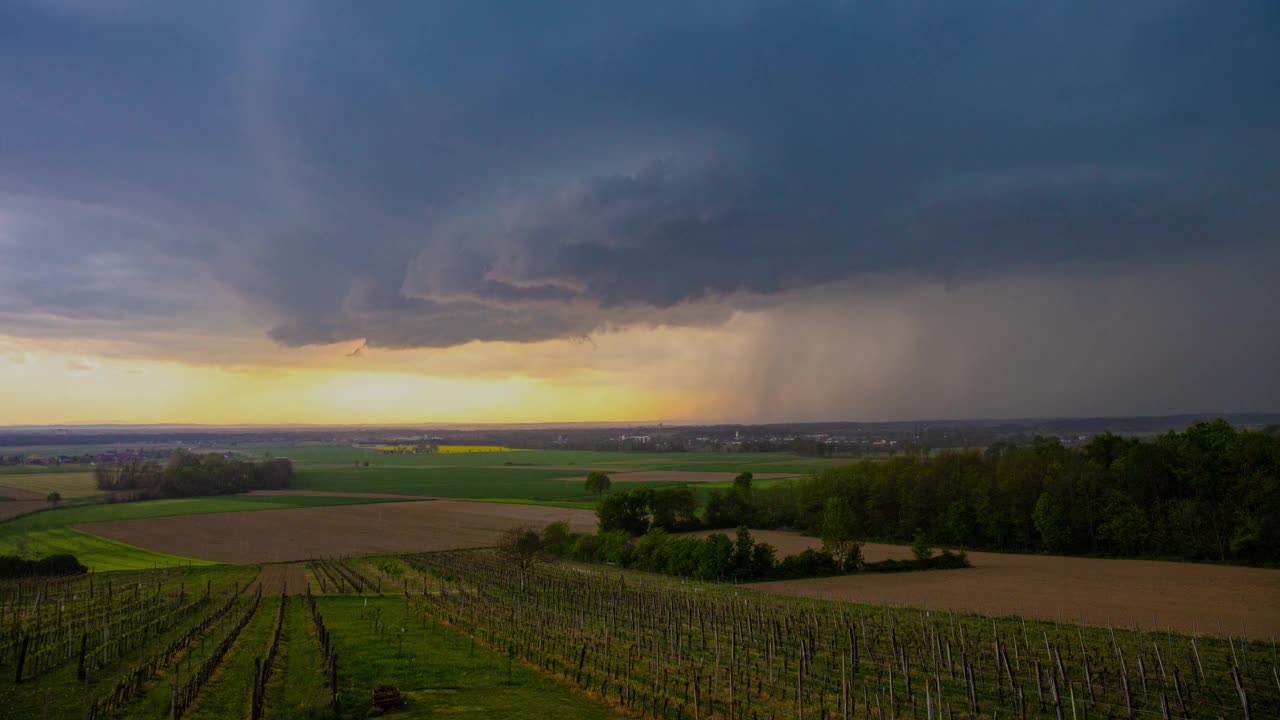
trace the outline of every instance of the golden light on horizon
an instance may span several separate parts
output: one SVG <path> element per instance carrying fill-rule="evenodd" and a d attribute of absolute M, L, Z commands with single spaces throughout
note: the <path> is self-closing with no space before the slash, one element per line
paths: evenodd
<path fill-rule="evenodd" d="M 468 377 L 405 372 L 401 370 L 201 366 L 169 361 L 106 358 L 26 349 L 0 365 L 0 383 L 6 390 L 0 409 L 0 424 L 43 425 L 85 423 L 316 424 L 381 424 L 443 422 L 585 421 L 692 416 L 707 398 L 696 393 L 648 390 L 617 383 L 613 376 L 590 378 L 591 372 L 551 378 L 520 375 Z"/>

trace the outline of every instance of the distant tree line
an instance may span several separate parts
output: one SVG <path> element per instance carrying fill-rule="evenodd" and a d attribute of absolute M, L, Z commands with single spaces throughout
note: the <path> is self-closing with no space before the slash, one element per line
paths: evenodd
<path fill-rule="evenodd" d="M 135 499 L 201 496 L 241 493 L 262 489 L 281 489 L 287 487 L 292 477 L 292 464 L 288 458 L 278 458 L 255 462 L 230 459 L 219 453 L 198 454 L 181 449 L 175 451 L 164 465 L 151 460 L 133 460 L 121 463 L 99 465 L 94 469 L 97 488 L 106 491 L 124 491 Z"/>
<path fill-rule="evenodd" d="M 946 451 L 927 457 L 906 456 L 839 467 L 783 487 L 752 490 L 749 482 L 711 496 L 703 516 L 707 526 L 790 527 L 818 534 L 834 503 L 845 508 L 859 538 L 906 543 L 919 534 L 938 544 L 1005 551 L 1066 553 L 1126 557 L 1155 557 L 1268 564 L 1280 563 L 1280 432 L 1273 426 L 1261 431 L 1240 431 L 1220 419 L 1146 440 L 1104 434 L 1077 448 L 1067 448 L 1055 439 L 1038 438 L 1025 447 L 1000 442 L 983 451 Z"/>

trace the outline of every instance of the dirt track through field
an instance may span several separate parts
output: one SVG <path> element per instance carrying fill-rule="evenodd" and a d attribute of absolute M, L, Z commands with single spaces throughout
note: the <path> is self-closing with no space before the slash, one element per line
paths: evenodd
<path fill-rule="evenodd" d="M 554 521 L 567 520 L 575 531 L 593 531 L 596 523 L 591 511 L 542 506 L 439 500 L 428 501 L 239 512 L 79 524 L 77 529 L 145 548 L 186 557 L 233 563 L 279 562 L 317 557 L 364 555 L 487 546 L 494 544 L 503 529 L 526 524 L 539 529 Z"/>
<path fill-rule="evenodd" d="M 292 595 L 305 593 L 307 584 L 304 563 L 298 562 L 285 564 L 269 564 L 261 566 L 258 576 L 248 589 L 251 593 L 256 587 L 261 584 L 264 595 L 286 593 Z"/>
<path fill-rule="evenodd" d="M 1218 632 L 1219 621 L 1225 634 L 1263 640 L 1280 637 L 1280 570 L 1186 563 L 969 552 L 972 569 L 860 575 L 760 583 L 749 586 L 762 591 L 817 598 L 977 612 L 996 615 L 1021 613 L 1045 619 L 1075 622 L 1081 617 L 1089 625 L 1167 629 L 1210 635 Z M 822 546 L 818 539 L 780 531 L 754 531 L 753 536 L 778 548 L 780 557 Z M 911 558 L 909 547 L 868 543 L 863 550 L 868 561 Z"/>

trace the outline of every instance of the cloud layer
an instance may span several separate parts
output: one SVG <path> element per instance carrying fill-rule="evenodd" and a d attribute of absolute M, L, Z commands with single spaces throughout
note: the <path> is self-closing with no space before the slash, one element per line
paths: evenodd
<path fill-rule="evenodd" d="M 135 343 L 178 330 L 218 338 L 267 336 L 285 348 L 361 340 L 373 348 L 446 348 L 478 340 L 528 343 L 652 326 L 719 327 L 741 312 L 794 317 L 798 295 L 897 296 L 906 284 L 1022 283 L 1067 269 L 1078 284 L 1119 273 L 1158 278 L 1161 267 L 1193 268 L 1225 253 L 1243 265 L 1276 244 L 1280 205 L 1280 12 L 1267 0 L 1152 2 L 767 2 L 539 3 L 520 8 L 487 3 L 223 3 L 189 6 L 139 0 L 106 11 L 94 4 L 63 0 L 8 4 L 0 19 L 0 335 L 113 338 Z M 1213 323 L 1184 331 L 1212 337 Z"/>

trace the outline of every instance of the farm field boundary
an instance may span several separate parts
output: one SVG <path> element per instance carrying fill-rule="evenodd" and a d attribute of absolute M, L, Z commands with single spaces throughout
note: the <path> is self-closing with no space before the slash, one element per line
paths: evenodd
<path fill-rule="evenodd" d="M 595 530 L 595 513 L 585 510 L 533 505 L 459 501 L 454 499 L 349 506 L 210 514 L 82 524 L 78 528 L 96 535 L 162 552 L 221 562 L 241 563 L 280 562 L 333 556 L 376 555 L 494 545 L 501 531 L 519 525 L 543 526 L 564 519 L 576 531 Z"/>
<path fill-rule="evenodd" d="M 358 504 L 378 504 L 392 502 L 388 499 L 348 497 L 265 497 L 246 495 L 231 495 L 209 498 L 185 498 L 123 503 L 104 503 L 47 509 L 44 504 L 34 512 L 0 522 L 0 553 L 39 556 L 60 553 L 74 554 L 84 565 L 98 571 L 136 569 L 194 561 L 188 556 L 149 549 L 131 543 L 79 530 L 76 526 L 83 523 L 159 517 L 176 517 L 235 511 L 269 511 L 273 509 Z M 17 503 L 0 503 L 0 512 Z"/>
<path fill-rule="evenodd" d="M 64 500 L 74 498 L 96 496 L 103 492 L 97 489 L 93 473 L 89 472 L 59 472 L 57 473 L 16 473 L 0 475 L 0 494 L 4 493 L 6 488 L 26 490 L 39 495 L 39 499 L 43 499 L 51 492 L 58 492 Z"/>
<path fill-rule="evenodd" d="M 1280 635 L 1280 570 L 1191 563 L 975 552 L 969 552 L 972 569 L 886 575 L 855 575 L 757 583 L 746 586 L 759 591 L 812 598 L 1003 615 L 1024 615 L 1046 620 L 1080 621 L 1093 626 L 1136 627 L 1213 635 L 1220 628 L 1233 635 L 1267 641 Z M 782 531 L 752 531 L 757 541 L 773 544 L 782 556 L 821 546 L 819 539 Z M 868 561 L 911 558 L 910 547 L 869 543 L 863 547 Z"/>

